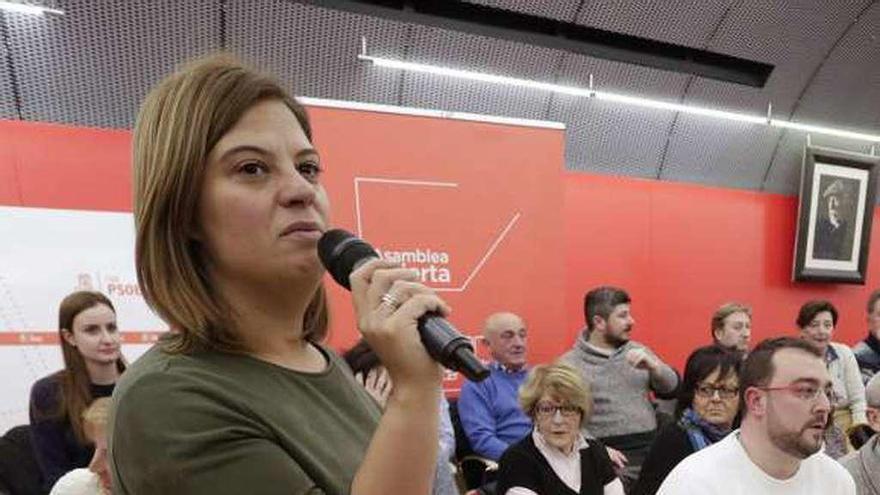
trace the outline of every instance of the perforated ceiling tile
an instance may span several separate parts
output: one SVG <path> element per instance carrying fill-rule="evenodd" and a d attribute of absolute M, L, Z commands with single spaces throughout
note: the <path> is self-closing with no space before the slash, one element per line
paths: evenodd
<path fill-rule="evenodd" d="M 851 8 L 844 9 L 830 2 L 816 2 L 808 8 L 789 5 L 784 2 L 767 2 L 753 5 L 740 4 L 733 9 L 706 44 L 711 50 L 777 64 L 765 88 L 754 88 L 693 77 L 682 99 L 683 103 L 757 115 L 766 115 L 768 102 L 773 102 L 773 116 L 787 118 L 810 75 L 821 62 L 824 56 L 857 13 Z M 767 167 L 778 150 L 772 136 L 781 136 L 781 132 L 732 123 L 705 126 L 705 136 L 696 140 L 694 130 L 702 117 L 679 116 L 675 131 L 671 133 L 663 166 L 663 176 L 672 179 L 724 184 L 761 189 Z"/>
<path fill-rule="evenodd" d="M 605 174 L 654 178 L 665 138 L 665 132 L 672 113 L 616 105 L 603 101 L 576 99 L 567 95 L 554 98 L 552 114 L 554 119 L 566 122 L 566 169 Z"/>
<path fill-rule="evenodd" d="M 28 120 L 50 121 L 102 127 L 130 127 L 140 102 L 151 85 L 184 61 L 218 48 L 219 5 L 217 1 L 132 0 L 123 2 L 111 0 L 58 2 L 65 16 L 18 16 L 11 20 L 10 39 L 15 67 L 20 87 L 23 117 Z"/>
<path fill-rule="evenodd" d="M 566 22 L 573 22 L 579 5 L 584 2 L 580 0 L 466 0 L 466 3 L 480 4 L 501 9 L 552 19 L 560 20 Z"/>
<path fill-rule="evenodd" d="M 629 107 L 614 103 L 595 101 L 585 98 L 554 95 L 547 119 L 564 122 L 568 125 L 566 144 L 567 165 L 568 169 L 647 177 L 655 177 L 661 158 L 673 112 Z M 590 72 L 594 75 L 594 87 L 598 90 L 663 99 L 681 92 L 687 76 L 619 63 L 579 56 L 570 55 L 565 57 L 559 77 L 559 83 L 587 88 Z"/>
<path fill-rule="evenodd" d="M 772 102 L 775 116 L 787 116 L 814 72 L 820 65 L 837 40 L 846 30 L 861 10 L 865 0 L 846 2 L 829 2 L 825 0 L 749 2 L 737 4 L 706 45 L 709 50 L 773 64 L 775 67 L 765 87 L 758 89 L 696 78 L 686 94 L 686 101 L 695 103 L 710 102 L 715 106 L 737 108 L 766 112 L 768 102 Z"/>
<path fill-rule="evenodd" d="M 417 62 L 478 71 L 528 79 L 551 81 L 558 66 L 559 55 L 553 50 L 426 27 L 417 27 L 412 30 L 409 60 Z M 403 79 L 401 104 L 408 106 L 414 106 L 537 119 L 544 119 L 550 95 L 545 92 L 421 74 L 406 74 Z"/>
<path fill-rule="evenodd" d="M 18 115 L 16 107 L 16 100 L 13 88 L 13 80 L 14 66 L 11 70 L 8 63 L 9 52 L 6 48 L 6 43 L 0 43 L 0 118 L 7 119 L 17 119 Z M 0 15 L 0 36 L 8 36 L 8 22 L 6 18 L 8 14 L 4 13 Z"/>
<path fill-rule="evenodd" d="M 228 5 L 228 46 L 289 82 L 297 95 L 398 105 L 399 75 L 396 71 L 378 70 L 367 63 L 357 59 L 363 36 L 367 39 L 369 53 L 399 58 L 405 53 L 407 27 L 399 23 L 281 0 L 235 0 Z"/>
<path fill-rule="evenodd" d="M 670 2 L 666 0 L 647 0 L 624 2 L 617 0 L 594 0 L 585 3 L 578 21 L 582 25 L 690 47 L 702 48 L 708 35 L 724 15 L 732 0 L 687 0 Z"/>
<path fill-rule="evenodd" d="M 750 189 L 760 189 L 767 163 L 781 131 L 765 125 L 716 120 L 706 117 L 680 114 L 670 136 L 670 142 L 675 143 L 666 150 L 660 178 L 672 180 Z"/>
<path fill-rule="evenodd" d="M 808 121 L 824 125 L 843 127 L 879 134 L 877 118 L 880 114 L 880 4 L 873 4 L 847 32 L 828 56 L 804 93 L 795 111 L 794 120 Z"/>

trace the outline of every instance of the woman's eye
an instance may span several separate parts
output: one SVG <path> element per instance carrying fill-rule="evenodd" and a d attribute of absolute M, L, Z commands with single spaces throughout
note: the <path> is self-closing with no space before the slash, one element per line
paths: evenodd
<path fill-rule="evenodd" d="M 259 175 L 263 174 L 267 172 L 266 166 L 261 163 L 257 162 L 249 162 L 242 165 L 239 169 L 240 172 L 249 175 Z"/>
<path fill-rule="evenodd" d="M 305 162 L 298 165 L 297 169 L 302 176 L 308 180 L 312 182 L 316 182 L 320 176 L 322 169 L 318 163 L 309 161 L 310 162 Z"/>

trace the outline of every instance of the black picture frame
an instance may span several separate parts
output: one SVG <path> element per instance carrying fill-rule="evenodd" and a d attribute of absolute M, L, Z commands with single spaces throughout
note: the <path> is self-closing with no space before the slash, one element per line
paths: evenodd
<path fill-rule="evenodd" d="M 801 176 L 793 274 L 793 280 L 800 282 L 827 282 L 865 285 L 873 215 L 876 199 L 876 178 L 880 157 L 849 152 L 808 145 L 805 149 L 801 170 Z"/>

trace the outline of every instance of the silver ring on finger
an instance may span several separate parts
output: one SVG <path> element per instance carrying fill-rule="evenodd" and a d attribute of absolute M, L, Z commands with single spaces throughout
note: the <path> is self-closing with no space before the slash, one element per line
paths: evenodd
<path fill-rule="evenodd" d="M 394 295 L 389 292 L 385 292 L 380 299 L 382 305 L 389 307 L 392 311 L 397 309 L 401 304 L 401 303 Z"/>

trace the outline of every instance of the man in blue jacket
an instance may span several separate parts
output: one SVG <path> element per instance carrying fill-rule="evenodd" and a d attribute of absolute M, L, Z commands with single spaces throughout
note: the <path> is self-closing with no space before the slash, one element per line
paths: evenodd
<path fill-rule="evenodd" d="M 507 447 L 525 437 L 531 430 L 532 422 L 520 408 L 517 398 L 518 390 L 527 375 L 527 329 L 522 319 L 513 313 L 501 312 L 492 315 L 485 321 L 483 332 L 483 343 L 488 346 L 493 361 L 490 365 L 491 375 L 480 383 L 464 381 L 458 402 L 458 410 L 463 428 L 474 452 L 483 457 L 497 462 Z"/>

